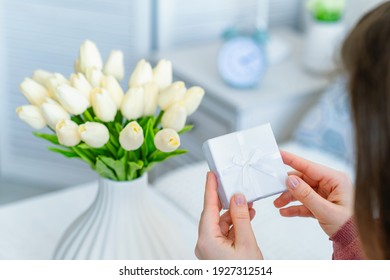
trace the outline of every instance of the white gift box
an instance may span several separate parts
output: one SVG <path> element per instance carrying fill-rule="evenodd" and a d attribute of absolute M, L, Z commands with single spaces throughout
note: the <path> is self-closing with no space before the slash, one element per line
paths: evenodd
<path fill-rule="evenodd" d="M 231 197 L 236 193 L 243 193 L 249 203 L 287 190 L 285 184 L 287 176 L 286 168 L 282 160 L 271 126 L 268 123 L 254 128 L 225 135 L 208 140 L 203 145 L 203 150 L 210 169 L 216 174 L 218 181 L 218 194 L 224 209 L 228 209 Z"/>

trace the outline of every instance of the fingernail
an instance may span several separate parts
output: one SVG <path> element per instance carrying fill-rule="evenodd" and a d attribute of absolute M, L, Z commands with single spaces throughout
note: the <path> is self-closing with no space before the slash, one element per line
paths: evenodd
<path fill-rule="evenodd" d="M 244 195 L 242 194 L 236 194 L 235 193 L 234 198 L 236 205 L 241 206 L 245 205 L 246 204 L 246 200 Z"/>
<path fill-rule="evenodd" d="M 298 185 L 299 183 L 298 179 L 292 176 L 289 176 L 287 182 L 288 180 L 288 186 L 293 189 L 295 189 Z"/>

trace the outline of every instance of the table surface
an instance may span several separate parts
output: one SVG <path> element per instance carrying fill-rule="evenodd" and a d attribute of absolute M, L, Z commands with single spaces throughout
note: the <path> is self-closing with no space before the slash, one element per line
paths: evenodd
<path fill-rule="evenodd" d="M 94 199 L 97 189 L 97 181 L 79 186 L 6 205 L 0 206 L 0 259 L 50 259 L 54 249 L 63 232 L 73 220 L 89 206 Z M 265 257 L 269 259 L 330 259 L 332 250 L 331 243 L 321 229 L 316 220 L 312 219 L 293 218 L 289 219 L 281 217 L 272 203 L 274 196 L 254 203 L 257 214 L 253 222 L 253 227 L 259 244 Z M 179 234 L 186 243 L 180 254 L 159 257 L 177 259 L 181 258 L 190 259 L 196 258 L 193 253 L 196 242 L 198 221 L 202 210 L 205 175 L 208 169 L 204 162 L 169 173 L 163 177 L 153 186 L 157 198 L 171 205 L 159 210 L 168 218 L 176 220 L 176 228 L 169 228 Z M 316 160 L 339 169 L 345 169 L 343 165 L 336 159 L 317 151 L 312 151 L 288 144 L 285 149 L 296 152 L 310 159 Z M 175 246 L 175 242 L 172 242 L 171 246 Z"/>

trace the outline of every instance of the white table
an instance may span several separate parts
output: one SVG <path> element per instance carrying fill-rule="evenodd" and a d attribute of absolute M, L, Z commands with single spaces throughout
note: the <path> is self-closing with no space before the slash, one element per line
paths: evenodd
<path fill-rule="evenodd" d="M 56 245 L 66 228 L 77 217 L 92 203 L 97 191 L 97 181 L 87 184 L 76 186 L 69 189 L 48 194 L 0 207 L 0 259 L 51 259 Z M 158 236 L 159 232 L 154 232 L 150 235 L 155 240 L 139 240 L 139 245 L 146 248 L 139 248 L 132 252 L 135 259 L 194 259 L 193 249 L 195 245 L 197 233 L 197 223 L 190 219 L 156 190 L 154 188 L 149 201 L 154 201 L 156 205 L 147 205 L 150 214 L 157 213 L 157 217 L 162 220 L 166 228 L 160 230 L 160 233 L 165 232 L 164 237 Z M 153 249 L 152 242 L 156 242 L 161 245 Z M 173 231 L 172 238 L 168 233 Z M 141 233 L 136 236 L 143 236 Z"/>
<path fill-rule="evenodd" d="M 64 230 L 81 212 L 87 208 L 94 198 L 97 188 L 97 182 L 78 186 L 0 207 L 0 259 L 50 259 L 56 244 Z M 289 219 L 281 217 L 272 204 L 272 200 L 276 197 L 272 197 L 256 202 L 254 206 L 257 211 L 253 226 L 258 242 L 266 258 L 271 259 L 330 259 L 332 250 L 331 243 L 320 228 L 316 220 L 296 218 Z M 197 227 L 203 203 L 203 196 L 205 177 L 208 167 L 202 162 L 170 173 L 158 180 L 155 185 L 156 196 L 167 205 L 161 210 L 168 214 L 168 218 L 176 220 L 176 228 L 171 229 L 178 233 L 185 242 L 177 253 L 169 256 L 159 255 L 158 258 L 189 259 L 195 258 L 193 253 L 197 237 Z M 342 170 L 351 171 L 345 166 L 330 156 L 317 151 L 304 148 L 293 143 L 284 145 L 285 149 L 293 151 L 310 159 L 315 160 Z M 178 246 L 173 241 L 171 246 Z"/>

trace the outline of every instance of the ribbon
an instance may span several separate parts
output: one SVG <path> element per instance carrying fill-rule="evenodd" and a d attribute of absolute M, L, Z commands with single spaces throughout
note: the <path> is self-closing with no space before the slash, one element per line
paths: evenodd
<path fill-rule="evenodd" d="M 245 146 L 245 142 L 241 134 L 237 135 L 239 141 L 240 151 L 232 157 L 231 165 L 226 168 L 222 171 L 222 176 L 233 176 L 238 177 L 239 186 L 242 192 L 248 193 L 257 188 L 251 188 L 252 182 L 252 174 L 251 169 L 259 173 L 276 178 L 277 180 L 278 176 L 276 172 L 275 172 L 273 168 L 266 164 L 267 161 L 279 159 L 281 157 L 279 152 L 269 153 L 268 154 L 259 149 L 256 149 L 248 155 L 249 154 L 244 152 Z M 258 195 L 255 190 L 255 194 Z"/>

